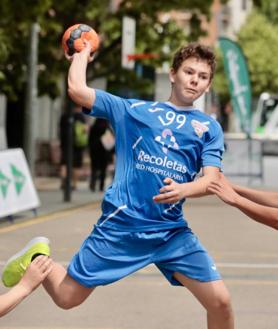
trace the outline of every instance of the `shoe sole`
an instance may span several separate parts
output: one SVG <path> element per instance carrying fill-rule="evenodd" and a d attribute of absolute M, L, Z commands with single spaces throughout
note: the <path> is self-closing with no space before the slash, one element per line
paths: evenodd
<path fill-rule="evenodd" d="M 9 259 L 7 261 L 5 265 L 4 266 L 5 269 L 6 267 L 9 263 L 22 256 L 34 245 L 38 243 L 43 243 L 49 245 L 50 243 L 49 239 L 45 237 L 36 237 L 28 242 L 24 248 L 19 251 L 19 252 L 14 255 Z"/>

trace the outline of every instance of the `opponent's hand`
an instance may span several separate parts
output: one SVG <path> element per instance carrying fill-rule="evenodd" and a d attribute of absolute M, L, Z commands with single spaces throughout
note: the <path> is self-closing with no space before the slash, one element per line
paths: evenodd
<path fill-rule="evenodd" d="M 34 259 L 28 267 L 25 273 L 21 279 L 19 283 L 28 293 L 32 292 L 33 290 L 37 288 L 39 284 L 43 282 L 43 281 L 48 275 L 51 271 L 53 267 L 53 263 L 52 259 L 47 256 L 40 255 Z"/>
<path fill-rule="evenodd" d="M 217 181 L 211 182 L 208 187 L 208 191 L 218 196 L 221 200 L 230 205 L 234 206 L 236 203 L 239 196 L 233 189 L 231 184 L 226 177 L 222 174 L 221 173 L 220 179 Z"/>
<path fill-rule="evenodd" d="M 159 203 L 175 203 L 183 199 L 184 198 L 181 184 L 177 183 L 172 179 L 171 178 L 168 178 L 164 179 L 165 186 L 164 186 L 158 191 L 161 193 L 153 197 L 154 202 Z"/>
<path fill-rule="evenodd" d="M 84 47 L 81 52 L 76 52 L 72 55 L 70 55 L 66 52 L 64 52 L 64 54 L 67 60 L 71 62 L 72 62 L 74 57 L 77 56 L 84 56 L 88 59 L 87 60 L 88 63 L 93 61 L 95 56 L 95 53 L 92 52 L 92 46 L 90 42 L 86 40 L 84 40 Z"/>

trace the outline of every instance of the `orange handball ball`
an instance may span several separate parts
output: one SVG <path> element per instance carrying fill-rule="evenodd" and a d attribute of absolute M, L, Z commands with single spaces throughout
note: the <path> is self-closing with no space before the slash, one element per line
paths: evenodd
<path fill-rule="evenodd" d="M 100 43 L 98 34 L 90 26 L 83 24 L 76 24 L 74 25 L 69 27 L 64 33 L 62 39 L 62 46 L 64 50 L 67 54 L 71 56 L 72 55 L 76 52 L 79 52 L 85 47 L 84 40 L 90 41 L 92 48 L 92 52 L 95 52 L 98 48 Z"/>

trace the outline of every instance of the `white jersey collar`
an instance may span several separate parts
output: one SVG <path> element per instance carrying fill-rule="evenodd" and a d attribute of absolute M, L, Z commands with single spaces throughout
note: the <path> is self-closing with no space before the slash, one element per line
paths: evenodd
<path fill-rule="evenodd" d="M 187 111 L 198 110 L 192 106 L 178 106 L 169 101 L 167 101 L 164 103 L 172 107 L 178 111 Z"/>

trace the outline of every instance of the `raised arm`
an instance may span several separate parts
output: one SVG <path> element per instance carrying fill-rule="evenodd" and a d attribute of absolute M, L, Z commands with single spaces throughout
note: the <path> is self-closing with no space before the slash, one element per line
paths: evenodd
<path fill-rule="evenodd" d="M 264 206 L 261 201 L 266 200 L 266 198 L 263 191 L 251 190 L 253 189 L 237 186 L 237 189 L 232 188 L 235 187 L 222 175 L 219 181 L 215 181 L 210 184 L 208 188 L 209 191 L 217 195 L 221 200 L 230 205 L 237 208 L 247 215 L 247 216 L 256 221 L 271 227 L 278 230 L 278 207 Z M 239 189 L 242 193 L 241 195 L 237 192 Z M 269 192 L 270 194 L 275 196 L 275 193 Z M 266 195 L 269 193 L 265 191 Z"/>
<path fill-rule="evenodd" d="M 87 64 L 93 60 L 93 58 L 91 55 L 91 46 L 89 42 L 86 42 L 86 46 L 81 52 L 77 53 L 70 57 L 66 54 L 66 58 L 71 61 L 71 63 L 68 74 L 68 93 L 70 97 L 73 101 L 76 104 L 89 109 L 93 106 L 95 99 L 95 90 L 87 86 L 86 77 Z"/>
<path fill-rule="evenodd" d="M 164 181 L 165 185 L 158 191 L 161 193 L 153 197 L 153 200 L 158 203 L 175 203 L 185 198 L 192 198 L 204 196 L 210 194 L 208 187 L 212 181 L 219 180 L 220 173 L 219 168 L 215 167 L 208 166 L 203 168 L 203 176 L 196 180 L 192 182 L 179 184 L 170 178 L 166 178 Z"/>

